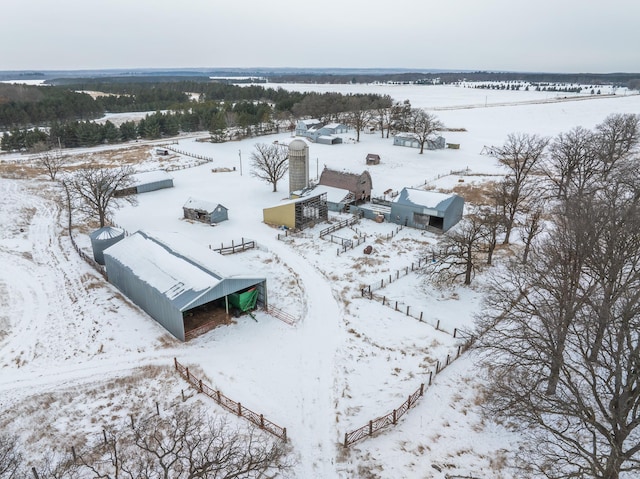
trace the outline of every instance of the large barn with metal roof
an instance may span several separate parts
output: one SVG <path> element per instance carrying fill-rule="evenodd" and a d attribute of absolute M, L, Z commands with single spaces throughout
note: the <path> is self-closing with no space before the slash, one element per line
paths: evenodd
<path fill-rule="evenodd" d="M 267 305 L 266 279 L 239 271 L 236 265 L 228 259 L 189 239 L 174 233 L 152 233 L 139 231 L 106 249 L 103 253 L 109 281 L 177 338 L 184 341 L 186 333 L 224 315 L 228 317 L 234 295 L 255 294 L 254 304 Z"/>

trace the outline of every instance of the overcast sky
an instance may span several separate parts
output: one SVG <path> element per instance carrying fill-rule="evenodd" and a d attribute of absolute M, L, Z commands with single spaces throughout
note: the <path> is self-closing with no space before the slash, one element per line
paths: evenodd
<path fill-rule="evenodd" d="M 332 0 L 317 1 L 291 0 L 3 0 L 0 6 L 0 70 L 102 69 L 108 68 L 255 67 L 308 67 L 454 69 L 565 72 L 640 72 L 640 0 L 609 0 L 598 2 L 571 0 L 541 0 L 525 2 L 514 0 Z"/>

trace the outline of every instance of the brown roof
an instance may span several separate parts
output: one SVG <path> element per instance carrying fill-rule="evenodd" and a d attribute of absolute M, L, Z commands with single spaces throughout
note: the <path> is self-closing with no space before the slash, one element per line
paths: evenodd
<path fill-rule="evenodd" d="M 344 189 L 353 192 L 358 192 L 362 189 L 359 186 L 360 180 L 366 175 L 369 185 L 371 182 L 369 174 L 366 170 L 361 174 L 342 172 L 325 168 L 321 174 L 319 181 L 319 184 Z"/>

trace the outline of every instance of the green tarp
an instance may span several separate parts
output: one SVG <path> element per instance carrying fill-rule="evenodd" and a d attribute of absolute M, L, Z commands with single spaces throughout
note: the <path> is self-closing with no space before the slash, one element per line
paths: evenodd
<path fill-rule="evenodd" d="M 255 308 L 258 296 L 258 291 L 255 287 L 249 290 L 242 293 L 233 293 L 228 296 L 230 304 L 244 312 Z"/>

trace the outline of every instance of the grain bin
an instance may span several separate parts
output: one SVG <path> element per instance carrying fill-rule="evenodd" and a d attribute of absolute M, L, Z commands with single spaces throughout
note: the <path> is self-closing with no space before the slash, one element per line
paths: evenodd
<path fill-rule="evenodd" d="M 307 143 L 303 140 L 299 139 L 294 139 L 289 145 L 289 191 L 292 192 L 301 190 L 309 186 L 309 148 Z"/>
<path fill-rule="evenodd" d="M 118 242 L 126 236 L 122 229 L 106 226 L 108 227 L 103 227 L 89 234 L 91 240 L 91 244 L 95 261 L 101 265 L 105 264 L 103 253 L 105 249 Z"/>

